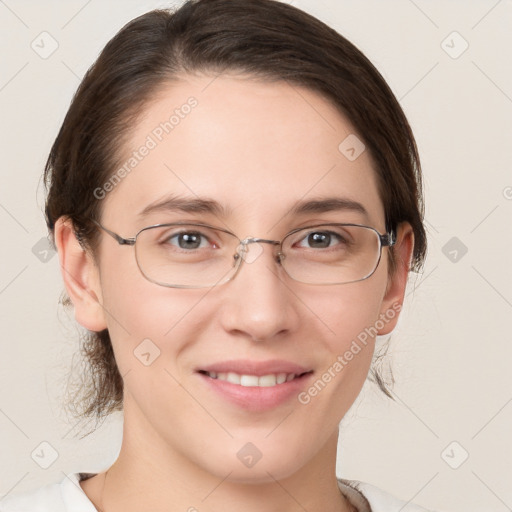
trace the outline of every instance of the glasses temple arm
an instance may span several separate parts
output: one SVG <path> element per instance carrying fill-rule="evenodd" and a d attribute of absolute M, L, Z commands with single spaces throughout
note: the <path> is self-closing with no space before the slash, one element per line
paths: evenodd
<path fill-rule="evenodd" d="M 93 222 L 100 228 L 112 237 L 121 245 L 134 245 L 135 243 L 135 238 L 126 239 L 106 228 L 96 221 L 97 220 L 92 219 Z"/>
<path fill-rule="evenodd" d="M 382 246 L 388 246 L 390 247 L 395 245 L 396 241 L 396 234 L 394 230 L 391 230 L 390 232 L 383 235 L 379 234 Z"/>

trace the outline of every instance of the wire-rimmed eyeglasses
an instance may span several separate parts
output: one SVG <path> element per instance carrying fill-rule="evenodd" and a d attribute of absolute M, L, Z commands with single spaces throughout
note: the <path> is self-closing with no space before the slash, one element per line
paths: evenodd
<path fill-rule="evenodd" d="M 152 225 L 141 229 L 133 238 L 124 238 L 93 220 L 96 225 L 112 237 L 121 245 L 134 245 L 137 265 L 145 278 L 158 285 L 179 288 L 208 288 L 225 283 L 234 278 L 240 269 L 242 261 L 253 262 L 263 251 L 261 244 L 249 253 L 249 245 L 267 243 L 279 247 L 274 257 L 290 278 L 302 283 L 320 285 L 346 284 L 366 279 L 374 273 L 380 262 L 383 247 L 395 245 L 395 232 L 380 234 L 374 227 L 347 223 L 321 223 L 291 230 L 281 241 L 250 237 L 241 240 L 233 233 L 225 229 L 201 223 L 178 222 Z"/>

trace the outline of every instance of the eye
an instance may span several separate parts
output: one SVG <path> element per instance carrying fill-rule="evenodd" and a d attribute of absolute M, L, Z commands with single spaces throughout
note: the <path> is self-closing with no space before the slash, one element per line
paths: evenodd
<path fill-rule="evenodd" d="M 167 232 L 164 237 L 162 237 L 159 243 L 165 246 L 173 246 L 185 250 L 196 250 L 198 249 L 216 247 L 216 244 L 211 242 L 206 235 L 198 231 L 183 231 L 176 233 L 172 233 Z"/>
<path fill-rule="evenodd" d="M 346 243 L 346 240 L 339 234 L 332 231 L 315 231 L 308 234 L 297 243 L 301 247 L 314 248 L 320 249 L 327 248 L 340 243 Z M 309 245 L 304 245 L 305 242 Z"/>

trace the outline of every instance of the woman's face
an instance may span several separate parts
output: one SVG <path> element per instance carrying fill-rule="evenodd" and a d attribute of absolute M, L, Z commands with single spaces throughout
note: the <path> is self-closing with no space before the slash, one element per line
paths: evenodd
<path fill-rule="evenodd" d="M 324 286 L 299 283 L 288 277 L 273 256 L 276 250 L 271 244 L 250 245 L 250 257 L 233 280 L 209 289 L 182 289 L 159 286 L 145 279 L 137 265 L 133 247 L 120 245 L 103 232 L 99 252 L 99 276 L 94 290 L 103 308 L 94 310 L 75 304 L 81 323 L 108 327 L 120 373 L 124 377 L 125 442 L 132 442 L 147 460 L 179 458 L 222 478 L 256 482 L 284 478 L 307 464 L 319 464 L 335 453 L 338 424 L 356 398 L 367 376 L 373 353 L 375 328 L 383 335 L 394 327 L 403 293 L 405 272 L 398 272 L 396 281 L 388 280 L 388 248 L 384 248 L 379 267 L 369 279 L 349 284 Z M 189 77 L 164 89 L 144 111 L 125 146 L 119 167 L 130 161 L 132 167 L 102 201 L 102 225 L 124 237 L 132 237 L 145 226 L 171 222 L 198 222 L 229 229 L 241 239 L 250 236 L 280 241 L 293 228 L 326 222 L 342 222 L 369 225 L 385 233 L 384 213 L 368 151 L 362 150 L 351 126 L 325 99 L 313 92 L 284 82 L 266 83 L 223 75 Z M 219 365 L 242 374 L 294 373 L 286 365 L 297 365 L 310 373 L 297 380 L 262 388 L 222 382 L 198 372 Z M 217 202 L 226 213 L 158 208 L 142 216 L 141 211 L 172 196 L 190 200 L 205 199 Z M 291 213 L 298 202 L 337 198 L 359 203 L 365 211 L 353 208 Z M 248 370 L 232 362 L 236 360 L 272 365 Z M 411 236 L 401 249 L 408 261 Z"/>

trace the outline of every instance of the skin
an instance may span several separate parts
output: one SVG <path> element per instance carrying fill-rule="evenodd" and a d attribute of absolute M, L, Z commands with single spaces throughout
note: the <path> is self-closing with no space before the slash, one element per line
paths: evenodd
<path fill-rule="evenodd" d="M 398 227 L 397 272 L 388 277 L 388 248 L 384 248 L 378 270 L 367 280 L 344 285 L 324 286 L 303 284 L 289 279 L 273 258 L 273 246 L 262 244 L 263 251 L 251 264 L 245 263 L 233 281 L 211 289 L 186 290 L 159 286 L 146 280 L 137 268 L 133 247 L 123 246 L 102 233 L 98 265 L 78 244 L 67 219 L 58 219 L 55 235 L 65 285 L 73 303 L 77 322 L 91 331 L 109 330 L 119 370 L 124 379 L 124 431 L 120 456 L 108 472 L 103 498 L 104 472 L 80 484 L 91 501 L 106 512 L 151 510 L 156 511 L 189 509 L 257 512 L 266 511 L 352 511 L 337 485 L 335 470 L 339 423 L 356 398 L 366 380 L 374 349 L 374 338 L 305 406 L 295 398 L 266 412 L 249 412 L 212 393 L 194 371 L 195 367 L 234 358 L 262 360 L 278 358 L 302 364 L 321 376 L 358 335 L 397 303 L 402 305 L 413 244 L 413 233 L 408 223 Z M 103 199 L 101 224 L 127 238 L 135 235 L 143 226 L 186 219 L 228 228 L 240 237 L 254 236 L 279 240 L 294 228 L 318 222 L 351 222 L 371 225 L 384 234 L 384 212 L 368 150 L 351 162 L 338 149 L 338 144 L 354 131 L 347 119 L 319 94 L 284 82 L 262 83 L 241 75 L 195 76 L 167 85 L 146 108 L 124 149 L 127 158 L 172 111 L 194 95 L 199 105 Z M 207 195 L 233 210 L 226 219 L 204 213 L 159 212 L 138 220 L 137 212 L 171 192 L 191 197 Z M 362 202 L 369 216 L 351 211 L 289 216 L 290 207 L 298 200 L 334 195 Z M 144 366 L 132 352 L 147 337 L 158 346 L 162 354 L 149 366 Z M 261 460 L 250 469 L 241 463 L 236 453 L 249 441 L 262 452 Z M 398 314 L 379 331 L 382 336 L 394 330 Z"/>

